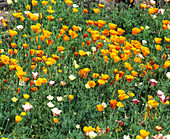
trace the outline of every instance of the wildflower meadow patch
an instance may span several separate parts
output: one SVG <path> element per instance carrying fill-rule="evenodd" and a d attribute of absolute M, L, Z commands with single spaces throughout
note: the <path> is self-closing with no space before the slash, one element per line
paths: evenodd
<path fill-rule="evenodd" d="M 0 38 L 0 135 L 1 139 L 12 138 L 82 138 L 143 139 L 170 139 L 170 134 L 169 97 L 170 91 L 170 0 L 165 0 L 161 3 L 153 0 L 136 3 L 136 1 L 128 0 L 123 3 L 116 0 L 85 0 L 81 1 L 71 0 L 21 0 L 7 0 L 10 11 L 9 18 L 1 16 L 0 21 L 2 24 Z"/>

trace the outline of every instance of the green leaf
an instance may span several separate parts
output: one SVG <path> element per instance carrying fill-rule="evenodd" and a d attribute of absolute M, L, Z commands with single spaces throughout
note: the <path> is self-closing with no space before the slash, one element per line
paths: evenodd
<path fill-rule="evenodd" d="M 8 99 L 4 97 L 0 97 L 0 102 L 10 101 Z"/>

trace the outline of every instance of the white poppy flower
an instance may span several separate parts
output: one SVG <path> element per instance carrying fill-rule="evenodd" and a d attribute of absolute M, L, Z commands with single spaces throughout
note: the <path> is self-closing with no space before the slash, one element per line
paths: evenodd
<path fill-rule="evenodd" d="M 2 15 L 0 18 L 0 22 L 1 21 L 4 19 Z"/>
<path fill-rule="evenodd" d="M 90 139 L 91 138 L 95 138 L 97 135 L 94 131 L 90 131 L 89 134 Z"/>
<path fill-rule="evenodd" d="M 87 51 L 87 52 L 88 57 L 91 53 L 92 52 Z"/>
<path fill-rule="evenodd" d="M 80 7 L 78 5 L 74 4 L 73 5 L 74 8 Z"/>
<path fill-rule="evenodd" d="M 96 47 L 91 47 L 92 51 L 95 52 L 96 51 Z"/>
<path fill-rule="evenodd" d="M 53 106 L 54 108 L 54 104 L 52 102 L 48 102 L 50 103 L 47 103 L 48 107 L 52 108 Z"/>
<path fill-rule="evenodd" d="M 151 15 L 154 20 L 157 16 L 155 15 Z"/>
<path fill-rule="evenodd" d="M 76 78 L 74 75 L 70 75 L 69 78 L 71 81 L 75 80 Z"/>
<path fill-rule="evenodd" d="M 13 3 L 12 0 L 7 0 L 7 1 L 8 4 L 12 4 Z"/>
<path fill-rule="evenodd" d="M 57 96 L 57 99 L 59 102 L 63 100 L 62 96 Z"/>
<path fill-rule="evenodd" d="M 22 30 L 23 28 L 23 26 L 22 25 L 18 25 L 17 28 L 18 30 Z"/>
<path fill-rule="evenodd" d="M 47 98 L 49 100 L 53 100 L 54 97 L 50 95 L 48 95 Z"/>
<path fill-rule="evenodd" d="M 32 12 L 28 11 L 25 11 L 24 12 L 27 16 L 27 14 Z"/>
<path fill-rule="evenodd" d="M 80 129 L 80 125 L 78 123 L 76 126 L 77 129 Z"/>
<path fill-rule="evenodd" d="M 103 101 L 101 105 L 105 108 L 107 107 L 107 104 L 104 102 Z"/>
<path fill-rule="evenodd" d="M 23 107 L 24 111 L 29 111 L 33 106 L 28 103 L 26 104 L 21 106 Z"/>
<path fill-rule="evenodd" d="M 145 26 L 145 30 L 148 30 L 150 27 L 149 26 Z"/>
<path fill-rule="evenodd" d="M 142 40 L 142 45 L 146 45 L 147 43 L 147 41 L 146 40 Z"/>
<path fill-rule="evenodd" d="M 170 72 L 167 72 L 166 75 L 170 80 Z"/>
<path fill-rule="evenodd" d="M 57 108 L 54 108 L 51 110 L 54 116 L 57 116 L 61 114 L 59 113 L 63 112 Z"/>
<path fill-rule="evenodd" d="M 92 88 L 87 84 L 85 84 L 86 89 Z"/>
<path fill-rule="evenodd" d="M 130 139 L 130 136 L 129 135 L 125 135 L 124 134 L 123 139 Z"/>

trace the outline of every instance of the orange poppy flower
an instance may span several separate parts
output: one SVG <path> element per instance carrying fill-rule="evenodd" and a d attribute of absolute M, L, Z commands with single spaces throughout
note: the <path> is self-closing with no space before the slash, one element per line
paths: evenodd
<path fill-rule="evenodd" d="M 17 88 L 17 94 L 19 94 L 20 90 L 20 88 Z"/>
<path fill-rule="evenodd" d="M 57 118 L 53 118 L 54 125 L 55 124 L 59 121 L 58 120 Z"/>
<path fill-rule="evenodd" d="M 94 8 L 93 10 L 95 14 L 96 12 L 96 14 L 100 12 L 101 11 L 97 8 Z"/>
<path fill-rule="evenodd" d="M 114 30 L 117 26 L 116 24 L 110 23 L 109 22 L 109 26 L 110 30 Z"/>
<path fill-rule="evenodd" d="M 47 39 L 46 42 L 49 46 L 50 45 L 53 43 L 53 40 L 49 39 Z"/>
<path fill-rule="evenodd" d="M 166 60 L 163 65 L 163 69 L 168 68 L 166 67 L 170 67 L 170 60 Z"/>
<path fill-rule="evenodd" d="M 114 74 L 115 74 L 119 71 L 117 69 L 114 69 Z"/>
<path fill-rule="evenodd" d="M 37 87 L 33 87 L 32 89 L 31 87 L 31 91 L 35 92 L 36 91 L 39 89 Z"/>
<path fill-rule="evenodd" d="M 128 82 L 130 82 L 136 78 L 130 75 L 126 75 L 126 78 Z"/>
<path fill-rule="evenodd" d="M 48 3 L 48 1 L 42 1 L 42 3 L 45 7 Z"/>
<path fill-rule="evenodd" d="M 15 118 L 15 122 L 17 123 L 21 121 L 22 119 L 22 117 L 18 115 L 16 115 Z"/>
<path fill-rule="evenodd" d="M 99 104 L 98 106 L 97 104 L 97 110 L 99 111 L 103 111 L 103 105 Z"/>
<path fill-rule="evenodd" d="M 141 32 L 141 30 L 139 28 L 135 27 L 132 29 L 132 34 L 135 35 Z"/>
<path fill-rule="evenodd" d="M 158 64 L 154 64 L 153 67 L 154 70 L 156 70 L 160 67 L 159 66 Z"/>
<path fill-rule="evenodd" d="M 140 7 L 143 9 L 147 8 L 147 5 L 145 4 L 140 4 Z"/>
<path fill-rule="evenodd" d="M 9 49 L 8 52 L 11 56 L 13 53 L 13 49 Z"/>
<path fill-rule="evenodd" d="M 120 78 L 124 76 L 125 73 L 123 71 L 119 71 L 119 76 Z"/>
<path fill-rule="evenodd" d="M 163 60 L 165 60 L 167 56 L 166 53 L 164 53 L 163 58 Z"/>
<path fill-rule="evenodd" d="M 65 49 L 64 47 L 60 46 L 57 47 L 57 48 L 60 53 Z"/>
<path fill-rule="evenodd" d="M 92 81 L 87 82 L 87 84 L 91 87 L 95 87 L 96 83 L 95 82 L 91 80 Z"/>
<path fill-rule="evenodd" d="M 52 15 L 48 15 L 47 17 L 49 21 L 52 21 L 54 18 L 54 16 Z"/>
<path fill-rule="evenodd" d="M 72 100 L 74 96 L 73 95 L 69 95 L 69 100 L 71 101 Z"/>
<path fill-rule="evenodd" d="M 18 45 L 15 43 L 11 43 L 11 47 L 14 48 Z"/>
<path fill-rule="evenodd" d="M 33 70 L 36 66 L 35 65 L 31 65 L 31 69 Z"/>
<path fill-rule="evenodd" d="M 99 8 L 103 8 L 105 6 L 101 4 L 98 4 L 98 5 Z"/>
<path fill-rule="evenodd" d="M 88 13 L 88 10 L 86 9 L 84 9 L 83 14 Z"/>
<path fill-rule="evenodd" d="M 164 37 L 164 38 L 166 42 L 170 42 L 170 38 Z"/>
<path fill-rule="evenodd" d="M 160 51 L 161 50 L 161 46 L 159 45 L 155 45 L 157 51 Z"/>
<path fill-rule="evenodd" d="M 110 105 L 111 109 L 114 109 L 117 105 L 118 102 L 115 100 L 110 100 Z"/>
<path fill-rule="evenodd" d="M 10 33 L 11 38 L 18 34 L 17 31 L 9 30 L 9 35 Z"/>
<path fill-rule="evenodd" d="M 162 38 L 154 38 L 154 39 L 157 45 L 158 44 L 161 42 Z"/>
<path fill-rule="evenodd" d="M 97 81 L 100 87 L 102 85 L 105 84 L 105 80 L 100 79 Z"/>
<path fill-rule="evenodd" d="M 74 13 L 78 12 L 78 9 L 74 8 L 73 7 L 73 11 Z"/>
<path fill-rule="evenodd" d="M 90 46 L 91 42 L 92 41 L 87 40 L 86 42 L 87 46 Z"/>
<path fill-rule="evenodd" d="M 22 44 L 25 50 L 28 46 L 29 45 L 25 43 L 23 44 Z"/>
<path fill-rule="evenodd" d="M 132 72 L 131 70 L 132 76 L 137 76 L 138 74 L 138 72 L 137 72 L 133 70 Z"/>
<path fill-rule="evenodd" d="M 149 14 L 152 14 L 157 12 L 158 10 L 158 8 L 149 8 Z"/>
<path fill-rule="evenodd" d="M 31 4 L 32 2 L 32 6 L 36 6 L 38 2 L 39 1 L 32 0 Z"/>
<path fill-rule="evenodd" d="M 126 31 L 120 28 L 117 29 L 118 35 L 121 35 Z"/>

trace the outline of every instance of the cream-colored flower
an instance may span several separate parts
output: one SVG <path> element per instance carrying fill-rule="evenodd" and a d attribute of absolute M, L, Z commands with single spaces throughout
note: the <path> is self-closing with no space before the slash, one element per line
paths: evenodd
<path fill-rule="evenodd" d="M 151 15 L 154 20 L 157 16 L 155 15 Z"/>
<path fill-rule="evenodd" d="M 142 40 L 142 45 L 146 45 L 147 43 L 147 41 L 146 40 Z"/>
<path fill-rule="evenodd" d="M 80 125 L 78 123 L 76 126 L 77 129 L 80 129 Z"/>
<path fill-rule="evenodd" d="M 11 100 L 14 102 L 18 101 L 19 100 L 15 97 L 14 96 Z"/>
<path fill-rule="evenodd" d="M 105 109 L 107 107 L 107 104 L 104 102 L 102 102 L 101 106 L 102 104 Z"/>
<path fill-rule="evenodd" d="M 170 72 L 167 72 L 166 75 L 170 80 Z"/>
<path fill-rule="evenodd" d="M 47 98 L 49 100 L 53 100 L 54 97 L 50 95 L 48 95 Z"/>
<path fill-rule="evenodd" d="M 54 108 L 54 104 L 52 102 L 48 102 L 50 103 L 47 103 L 48 107 L 52 108 L 53 106 Z"/>
<path fill-rule="evenodd" d="M 91 138 L 95 138 L 97 135 L 94 131 L 90 131 L 89 134 L 90 139 Z"/>
<path fill-rule="evenodd" d="M 12 4 L 13 3 L 12 0 L 7 0 L 7 1 L 8 4 Z"/>
<path fill-rule="evenodd" d="M 74 75 L 70 75 L 69 78 L 71 81 L 75 80 L 76 78 Z"/>
<path fill-rule="evenodd" d="M 130 139 L 130 136 L 129 135 L 125 135 L 124 134 L 123 139 Z"/>
<path fill-rule="evenodd" d="M 79 65 L 77 63 L 75 66 L 75 69 L 79 68 Z"/>
<path fill-rule="evenodd" d="M 87 84 L 85 84 L 86 89 L 92 88 Z"/>
<path fill-rule="evenodd" d="M 22 25 L 18 25 L 17 28 L 18 30 L 22 30 L 23 28 L 23 26 Z"/>
<path fill-rule="evenodd" d="M 92 52 L 87 51 L 87 52 L 88 57 L 91 53 Z"/>
<path fill-rule="evenodd" d="M 92 51 L 95 52 L 96 51 L 96 47 L 91 47 Z"/>
<path fill-rule="evenodd" d="M 148 30 L 150 27 L 149 26 L 145 26 L 145 30 Z"/>
<path fill-rule="evenodd" d="M 59 102 L 63 100 L 62 96 L 57 96 L 57 99 Z"/>

